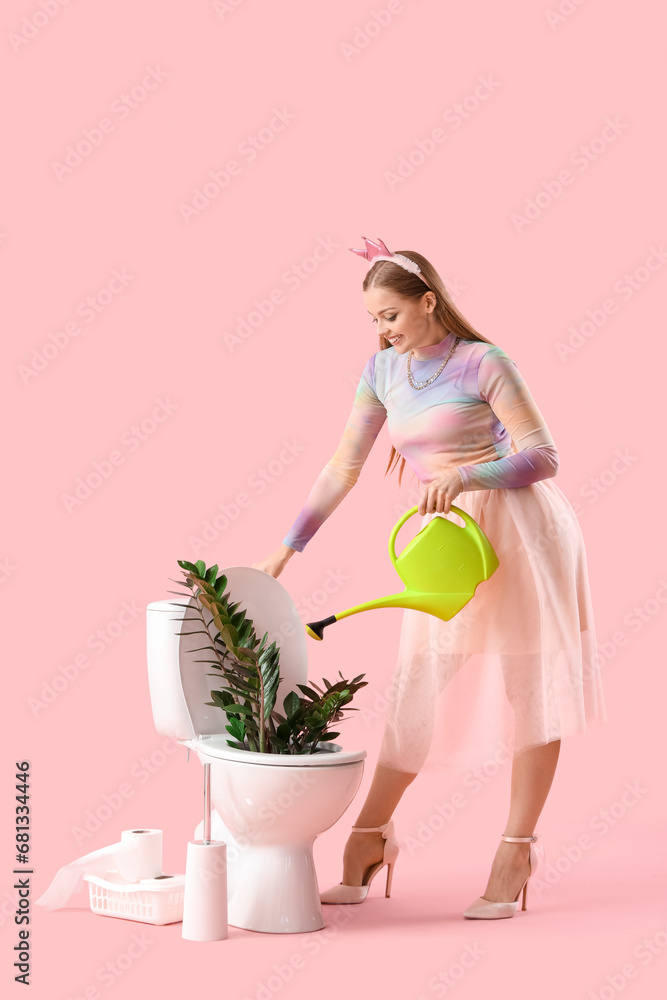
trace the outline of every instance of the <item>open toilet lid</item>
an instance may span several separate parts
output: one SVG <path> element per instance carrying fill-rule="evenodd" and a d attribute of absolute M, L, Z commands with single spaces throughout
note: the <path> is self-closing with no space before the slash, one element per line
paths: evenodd
<path fill-rule="evenodd" d="M 210 735 L 223 732 L 226 720 L 220 708 L 205 703 L 211 700 L 210 690 L 222 687 L 221 676 L 212 666 L 198 661 L 206 657 L 206 652 L 197 648 L 204 645 L 205 637 L 200 634 L 180 634 L 194 631 L 189 622 L 181 622 L 186 609 L 176 606 L 173 602 L 185 603 L 188 594 L 184 591 L 183 597 L 154 602 L 147 606 L 148 656 L 149 681 L 156 728 L 178 740 L 188 740 L 201 735 Z M 267 644 L 275 640 L 280 650 L 279 666 L 281 678 L 276 700 L 276 708 L 282 712 L 283 698 L 299 684 L 307 684 L 307 638 L 303 622 L 289 593 L 279 581 L 264 571 L 248 566 L 220 567 L 218 574 L 227 576 L 230 603 L 239 605 L 253 621 L 256 636 L 261 639 L 267 631 Z M 181 693 L 177 677 L 171 676 L 170 671 L 180 675 Z M 186 616 L 193 618 L 195 612 L 189 611 Z M 169 688 L 173 697 L 166 696 Z"/>

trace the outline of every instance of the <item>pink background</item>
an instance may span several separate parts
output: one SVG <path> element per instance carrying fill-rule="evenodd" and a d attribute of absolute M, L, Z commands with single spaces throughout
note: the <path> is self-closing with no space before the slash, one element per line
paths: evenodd
<path fill-rule="evenodd" d="M 556 481 L 579 511 L 588 554 L 609 722 L 566 744 L 540 826 L 553 874 L 514 921 L 464 921 L 460 911 L 482 891 L 506 816 L 510 767 L 489 765 L 475 794 L 459 773 L 425 773 L 409 788 L 394 817 L 403 849 L 389 901 L 377 882 L 363 907 L 325 908 L 328 929 L 311 935 L 262 935 L 231 928 L 228 941 L 204 946 L 182 940 L 180 924 L 146 929 L 150 945 L 118 979 L 102 982 L 99 971 L 122 956 L 141 925 L 92 915 L 83 892 L 63 911 L 32 910 L 32 997 L 168 996 L 427 997 L 468 945 L 481 956 L 455 985 L 458 998 L 656 996 L 667 967 L 664 881 L 664 754 L 656 739 L 664 718 L 664 622 L 667 576 L 663 530 L 664 413 L 656 388 L 664 373 L 664 55 L 658 5 L 645 2 L 351 2 L 129 3 L 7 0 L 2 9 L 5 156 L 0 248 L 8 311 L 1 390 L 5 425 L 1 594 L 4 613 L 2 978 L 13 991 L 13 761 L 31 760 L 33 900 L 45 889 L 58 867 L 140 825 L 164 829 L 166 871 L 184 871 L 186 844 L 200 818 L 201 767 L 180 749 L 167 755 L 152 722 L 145 661 L 144 605 L 167 596 L 178 557 L 249 566 L 276 549 L 340 438 L 360 371 L 378 343 L 360 293 L 365 266 L 347 251 L 366 235 L 429 257 L 473 325 L 517 361 L 558 445 L 561 465 Z M 385 426 L 354 491 L 280 578 L 308 619 L 320 617 L 395 588 L 385 542 L 398 513 L 415 502 L 412 478 L 383 477 L 390 447 Z M 388 610 L 351 618 L 310 650 L 310 676 L 317 680 L 351 664 L 370 681 L 355 703 L 366 710 L 345 723 L 343 745 L 368 750 L 364 784 L 347 814 L 315 844 L 320 885 L 340 881 L 343 844 L 372 776 L 383 725 L 382 697 L 393 672 L 401 612 Z M 106 798 L 119 806 L 82 844 L 74 833 Z M 223 189 L 210 185 L 187 220 L 183 206 L 234 158 L 240 166 Z M 109 473 L 86 499 L 68 509 L 65 498 L 97 467 Z M 464 789 L 466 806 L 435 832 L 436 806 Z M 64 172 L 57 167 L 87 131 L 95 142 Z M 251 320 L 250 336 L 229 342 L 242 319 Z M 193 542 L 225 509 L 209 542 Z M 244 139 L 260 135 L 260 150 L 250 160 Z M 398 184 L 387 179 L 402 163 L 413 165 Z M 531 222 L 515 221 L 540 194 Z M 586 834 L 593 845 L 576 859 L 576 843 Z M 295 445 L 291 461 L 278 458 L 287 441 Z"/>

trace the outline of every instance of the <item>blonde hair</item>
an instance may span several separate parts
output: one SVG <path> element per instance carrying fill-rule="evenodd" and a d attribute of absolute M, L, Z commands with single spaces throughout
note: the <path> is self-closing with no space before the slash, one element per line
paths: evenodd
<path fill-rule="evenodd" d="M 491 344 L 493 343 L 479 333 L 462 314 L 452 300 L 441 278 L 431 263 L 418 252 L 407 250 L 395 251 L 407 257 L 418 264 L 424 276 L 425 281 L 398 264 L 386 260 L 378 261 L 368 270 L 362 286 L 364 292 L 372 288 L 389 288 L 405 298 L 412 299 L 420 299 L 429 289 L 434 293 L 436 300 L 434 316 L 445 331 L 443 338 L 449 331 L 465 340 L 476 340 Z M 399 479 L 400 486 L 406 461 L 404 457 L 392 446 L 385 475 L 396 467 L 400 458 Z M 379 335 L 380 351 L 392 346 L 383 335 Z"/>

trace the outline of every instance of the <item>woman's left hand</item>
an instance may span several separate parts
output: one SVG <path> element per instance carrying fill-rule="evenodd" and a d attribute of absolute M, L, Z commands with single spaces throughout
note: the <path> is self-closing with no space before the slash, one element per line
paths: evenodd
<path fill-rule="evenodd" d="M 422 484 L 422 489 L 418 509 L 420 515 L 431 512 L 448 514 L 452 501 L 463 491 L 463 481 L 456 468 L 446 470 L 439 474 L 428 484 Z"/>

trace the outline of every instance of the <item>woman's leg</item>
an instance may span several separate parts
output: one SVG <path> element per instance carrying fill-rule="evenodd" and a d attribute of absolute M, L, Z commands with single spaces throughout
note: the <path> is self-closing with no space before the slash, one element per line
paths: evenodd
<path fill-rule="evenodd" d="M 364 827 L 373 827 L 383 825 L 389 821 L 406 788 L 415 778 L 416 774 L 398 771 L 378 764 L 366 799 L 354 825 Z M 381 833 L 351 833 L 345 848 L 343 861 L 344 867 L 342 882 L 347 885 L 361 885 L 363 874 L 368 867 L 382 858 L 384 839 Z"/>
<path fill-rule="evenodd" d="M 520 837 L 533 835 L 552 783 L 560 751 L 560 739 L 526 750 L 514 758 L 512 768 L 510 809 L 503 835 Z M 495 856 L 490 876 L 483 897 L 491 901 L 514 901 L 529 871 L 529 843 L 518 844 L 501 841 Z"/>

